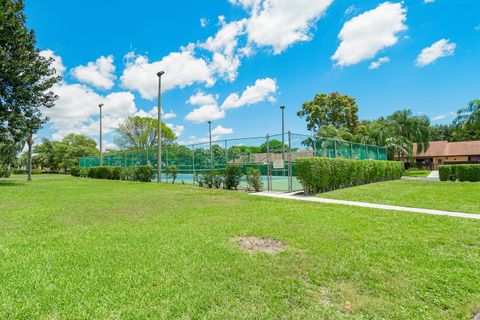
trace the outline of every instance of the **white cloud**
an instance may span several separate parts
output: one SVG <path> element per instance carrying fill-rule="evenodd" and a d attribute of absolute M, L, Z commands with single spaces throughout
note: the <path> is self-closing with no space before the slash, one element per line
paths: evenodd
<path fill-rule="evenodd" d="M 207 25 L 208 21 L 207 19 L 202 17 L 200 20 L 200 24 L 202 28 L 205 28 Z"/>
<path fill-rule="evenodd" d="M 380 58 L 376 61 L 371 62 L 369 66 L 369 69 L 377 69 L 382 65 L 386 63 L 390 62 L 390 58 L 386 56 Z"/>
<path fill-rule="evenodd" d="M 275 100 L 273 95 L 276 93 L 277 89 L 276 81 L 270 78 L 265 78 L 256 80 L 255 84 L 251 86 L 248 86 L 240 96 L 236 93 L 232 93 L 226 98 L 221 107 L 222 110 L 238 108 L 244 106 L 250 105 L 256 103 L 266 100 L 273 102 Z"/>
<path fill-rule="evenodd" d="M 195 95 L 191 96 L 187 102 L 188 103 L 195 106 L 200 106 L 190 112 L 189 112 L 185 118 L 187 120 L 196 123 L 201 123 L 203 122 L 217 120 L 225 117 L 225 111 L 220 109 L 218 106 L 216 98 L 210 94 L 207 95 L 202 92 L 197 92 Z"/>
<path fill-rule="evenodd" d="M 166 126 L 170 128 L 172 130 L 176 137 L 177 137 L 181 136 L 184 131 L 185 127 L 183 125 L 179 125 L 170 123 L 166 123 Z"/>
<path fill-rule="evenodd" d="M 416 59 L 415 64 L 418 67 L 423 67 L 433 63 L 438 59 L 442 57 L 450 56 L 454 55 L 456 47 L 456 43 L 452 43 L 447 39 L 441 39 L 433 44 L 429 47 L 423 49 Z"/>
<path fill-rule="evenodd" d="M 45 111 L 45 114 L 50 118 L 52 127 L 57 131 L 53 135 L 53 140 L 58 140 L 67 134 L 72 132 L 85 134 L 91 136 L 97 136 L 99 132 L 98 113 L 99 115 L 99 104 L 103 102 L 102 112 L 103 116 L 102 118 L 103 132 L 107 134 L 113 131 L 118 125 L 123 120 L 137 111 L 133 94 L 129 92 L 115 92 L 105 96 L 99 95 L 90 88 L 80 84 L 74 84 L 58 83 L 51 89 L 60 97 L 56 102 L 54 107 Z"/>
<path fill-rule="evenodd" d="M 99 57 L 95 62 L 90 62 L 85 66 L 81 65 L 71 70 L 71 74 L 79 81 L 93 86 L 97 88 L 107 90 L 111 89 L 114 85 L 114 81 L 116 77 L 114 73 L 115 71 L 115 67 L 113 63 L 114 59 L 112 55 L 106 57 L 104 56 Z"/>
<path fill-rule="evenodd" d="M 311 30 L 314 26 L 316 22 L 325 12 L 333 0 L 229 0 L 232 4 L 241 6 L 250 13 L 247 23 L 248 40 L 260 47 L 272 47 L 275 54 L 279 54 L 293 44 L 300 41 L 307 41 L 311 39 Z"/>
<path fill-rule="evenodd" d="M 138 110 L 134 115 L 135 116 L 146 117 L 157 118 L 158 113 L 157 110 L 157 106 L 153 106 L 149 111 L 146 111 L 142 109 Z M 177 115 L 172 111 L 165 113 L 163 109 L 163 107 L 161 111 L 162 117 L 162 121 L 165 120 L 171 119 L 176 117 Z"/>
<path fill-rule="evenodd" d="M 212 76 L 211 71 L 206 61 L 202 58 L 196 58 L 194 55 L 194 45 L 191 44 L 186 47 L 182 47 L 180 52 L 173 52 L 163 58 L 159 61 L 149 62 L 147 57 L 130 53 L 125 56 L 126 60 L 126 66 L 121 77 L 121 83 L 123 87 L 132 90 L 138 91 L 143 98 L 148 99 L 153 99 L 157 96 L 158 90 L 158 80 L 157 73 L 162 70 L 166 72 L 162 77 L 162 91 L 164 92 L 177 87 L 182 88 L 189 86 L 195 83 L 204 83 L 207 87 L 212 86 L 215 82 Z"/>
<path fill-rule="evenodd" d="M 437 121 L 445 119 L 447 116 L 445 115 L 438 115 L 433 117 L 432 116 L 431 121 Z"/>
<path fill-rule="evenodd" d="M 435 2 L 435 0 L 423 0 L 424 3 L 431 3 Z"/>
<path fill-rule="evenodd" d="M 227 135 L 235 133 L 233 132 L 235 131 L 231 128 L 224 128 L 223 126 L 219 125 L 217 125 L 212 131 L 212 135 L 219 135 L 217 136 L 223 135 Z"/>
<path fill-rule="evenodd" d="M 407 29 L 405 24 L 406 18 L 406 9 L 402 7 L 403 3 L 396 3 L 386 2 L 381 4 L 376 8 L 359 15 L 346 22 L 339 34 L 340 44 L 332 58 L 338 66 L 349 66 L 374 57 L 382 49 L 395 45 L 398 41 L 398 33 Z"/>
<path fill-rule="evenodd" d="M 238 42 L 237 39 L 240 35 L 245 33 L 245 28 L 246 18 L 238 21 L 233 21 L 227 24 L 223 19 L 219 18 L 220 22 L 219 23 L 221 27 L 214 37 L 209 37 L 204 43 L 200 44 L 201 47 L 212 52 L 219 52 L 229 56 L 234 54 L 234 50 L 237 46 Z"/>
<path fill-rule="evenodd" d="M 62 58 L 54 53 L 55 52 L 49 49 L 48 49 L 46 50 L 40 51 L 40 55 L 43 57 L 48 58 L 52 58 L 53 60 L 52 65 L 56 72 L 56 76 L 62 76 L 64 72 L 66 69 L 62 62 Z"/>
<path fill-rule="evenodd" d="M 357 11 L 357 7 L 356 9 L 355 5 L 352 5 L 350 6 L 345 10 L 344 15 L 346 15 L 346 16 Z"/>

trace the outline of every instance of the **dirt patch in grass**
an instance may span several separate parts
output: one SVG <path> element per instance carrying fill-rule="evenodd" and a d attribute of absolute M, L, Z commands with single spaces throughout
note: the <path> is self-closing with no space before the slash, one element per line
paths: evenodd
<path fill-rule="evenodd" d="M 255 252 L 259 251 L 271 254 L 273 254 L 283 250 L 288 246 L 282 242 L 278 240 L 268 238 L 264 238 L 249 236 L 251 237 L 240 237 L 236 239 L 238 244 L 244 249 L 248 251 Z"/>

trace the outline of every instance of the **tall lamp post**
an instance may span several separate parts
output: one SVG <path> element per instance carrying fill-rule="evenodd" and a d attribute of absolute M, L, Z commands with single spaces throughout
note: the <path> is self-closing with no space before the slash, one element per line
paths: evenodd
<path fill-rule="evenodd" d="M 99 166 L 102 167 L 103 160 L 102 145 L 102 110 L 103 104 L 99 104 L 99 135 L 100 133 L 99 141 L 99 146 L 100 150 L 99 157 Z"/>
<path fill-rule="evenodd" d="M 210 156 L 210 161 L 211 167 L 213 170 L 213 165 L 212 148 L 212 144 L 211 127 L 211 121 L 208 121 L 209 129 L 209 140 Z"/>
<path fill-rule="evenodd" d="M 282 154 L 283 170 L 285 176 L 285 136 L 284 138 L 285 133 L 284 118 L 284 114 L 285 106 L 283 105 L 281 106 L 280 107 L 282 115 Z"/>
<path fill-rule="evenodd" d="M 161 71 L 157 73 L 157 75 L 159 80 L 158 85 L 158 106 L 157 104 L 158 112 L 158 128 L 157 126 L 158 134 L 158 145 L 157 164 L 157 183 L 161 182 L 162 163 L 161 152 L 161 142 L 162 138 L 161 123 L 161 78 L 165 71 Z"/>

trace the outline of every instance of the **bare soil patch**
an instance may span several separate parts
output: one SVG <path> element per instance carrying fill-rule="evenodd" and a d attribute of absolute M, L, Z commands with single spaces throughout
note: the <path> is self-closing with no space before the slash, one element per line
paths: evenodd
<path fill-rule="evenodd" d="M 244 249 L 248 251 L 255 252 L 259 251 L 262 252 L 273 254 L 283 250 L 288 246 L 282 242 L 278 240 L 268 238 L 264 238 L 249 236 L 251 237 L 241 237 L 237 238 L 237 243 Z"/>

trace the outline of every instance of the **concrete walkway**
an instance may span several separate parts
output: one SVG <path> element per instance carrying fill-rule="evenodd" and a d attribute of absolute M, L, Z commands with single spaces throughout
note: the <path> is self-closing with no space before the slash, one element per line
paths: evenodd
<path fill-rule="evenodd" d="M 397 211 L 435 215 L 456 217 L 480 220 L 480 214 L 474 214 L 428 209 L 417 208 L 387 205 L 342 200 L 330 199 L 306 196 L 301 192 L 287 193 L 283 193 L 264 191 L 265 192 L 252 193 L 250 195 L 293 200 L 313 202 L 344 205 L 377 209 Z"/>

